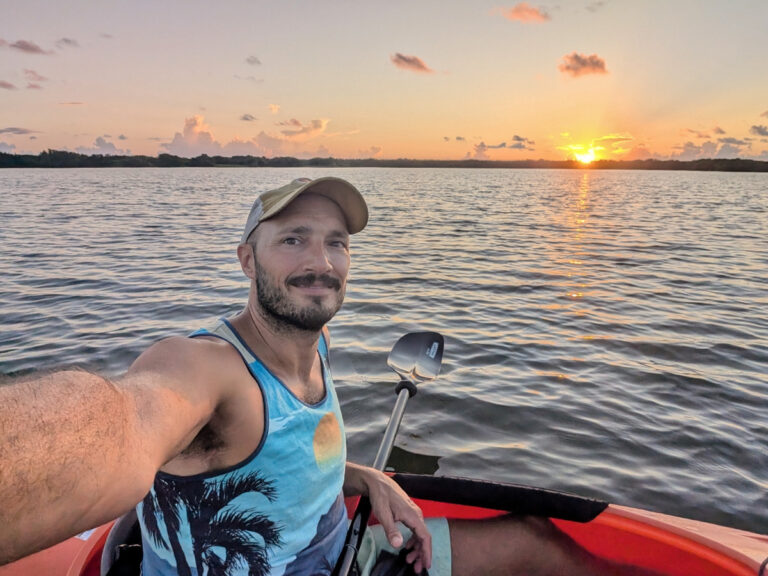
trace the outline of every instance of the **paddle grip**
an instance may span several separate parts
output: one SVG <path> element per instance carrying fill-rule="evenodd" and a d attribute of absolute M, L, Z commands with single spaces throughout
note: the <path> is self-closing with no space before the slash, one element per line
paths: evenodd
<path fill-rule="evenodd" d="M 416 385 L 412 382 L 407 380 L 401 380 L 397 385 L 395 389 L 395 393 L 399 396 L 400 391 L 404 389 L 408 390 L 409 398 L 413 397 L 417 393 L 417 389 Z"/>

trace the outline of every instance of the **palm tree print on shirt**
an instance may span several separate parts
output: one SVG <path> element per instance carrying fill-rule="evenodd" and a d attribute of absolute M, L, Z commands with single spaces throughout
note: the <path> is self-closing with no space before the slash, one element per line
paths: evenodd
<path fill-rule="evenodd" d="M 142 513 L 148 535 L 156 545 L 172 551 L 179 576 L 192 576 L 192 571 L 179 540 L 182 519 L 188 524 L 194 553 L 195 571 L 198 576 L 228 576 L 236 571 L 240 572 L 246 569 L 249 576 L 267 575 L 270 569 L 267 557 L 269 548 L 281 545 L 281 527 L 256 510 L 229 505 L 234 499 L 249 493 L 258 493 L 272 502 L 277 498 L 272 482 L 255 473 L 232 475 L 222 480 L 206 482 L 173 483 L 161 477 L 156 478 L 153 491 L 145 498 Z M 165 540 L 159 526 L 162 517 L 169 540 Z M 186 518 L 181 518 L 184 511 Z"/>

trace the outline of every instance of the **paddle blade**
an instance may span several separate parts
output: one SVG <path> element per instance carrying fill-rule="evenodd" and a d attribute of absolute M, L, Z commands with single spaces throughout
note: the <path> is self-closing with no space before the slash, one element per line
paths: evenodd
<path fill-rule="evenodd" d="M 403 379 L 414 383 L 423 382 L 435 379 L 439 373 L 442 361 L 444 342 L 443 336 L 435 332 L 417 332 L 407 334 L 400 338 L 390 352 L 387 363 L 389 367 L 393 370 Z"/>

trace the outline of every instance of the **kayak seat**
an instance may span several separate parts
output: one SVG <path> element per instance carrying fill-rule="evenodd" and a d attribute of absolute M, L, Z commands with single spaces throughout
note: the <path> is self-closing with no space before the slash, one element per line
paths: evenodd
<path fill-rule="evenodd" d="M 140 575 L 142 555 L 140 527 L 135 509 L 125 514 L 115 522 L 110 531 L 102 551 L 100 572 L 101 576 L 136 576 Z"/>

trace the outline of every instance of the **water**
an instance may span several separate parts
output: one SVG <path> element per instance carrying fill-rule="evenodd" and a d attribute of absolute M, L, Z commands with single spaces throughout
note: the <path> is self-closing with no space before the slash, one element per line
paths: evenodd
<path fill-rule="evenodd" d="M 394 461 L 396 468 L 532 484 L 756 531 L 768 533 L 768 312 L 768 176 L 761 174 L 607 171 L 364 169 L 96 169 L 90 170 L 0 170 L 0 373 L 12 374 L 76 364 L 111 376 L 123 372 L 140 352 L 163 336 L 186 333 L 242 308 L 248 290 L 234 252 L 254 191 L 277 186 L 299 176 L 340 175 L 361 187 L 369 202 L 373 219 L 366 230 L 352 239 L 353 270 L 345 306 L 332 323 L 332 362 L 346 423 L 352 460 L 371 463 L 394 400 L 394 376 L 386 367 L 386 356 L 399 335 L 413 330 L 438 330 L 447 340 L 441 376 L 411 401 L 399 436 Z"/>

